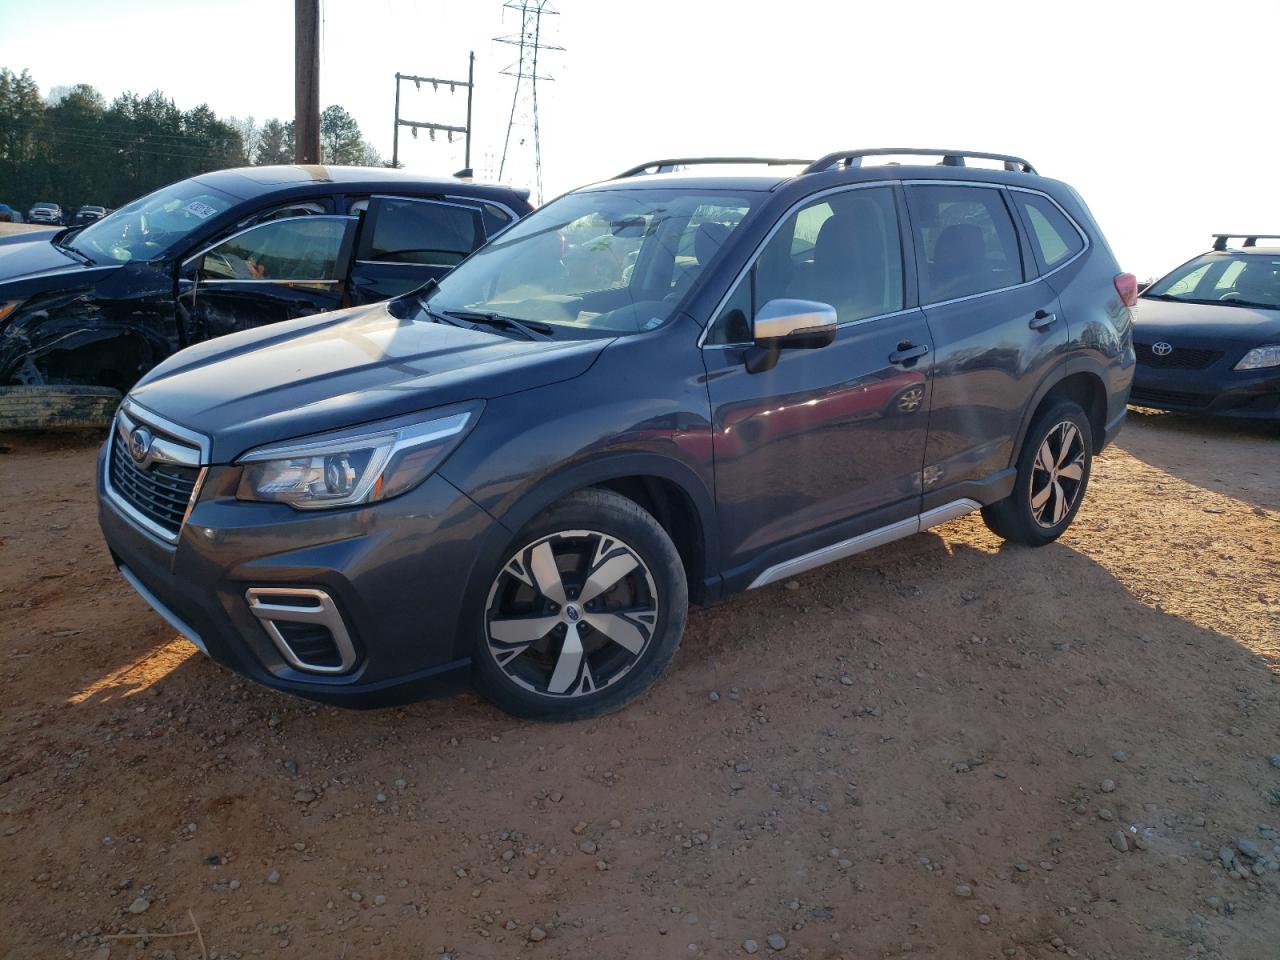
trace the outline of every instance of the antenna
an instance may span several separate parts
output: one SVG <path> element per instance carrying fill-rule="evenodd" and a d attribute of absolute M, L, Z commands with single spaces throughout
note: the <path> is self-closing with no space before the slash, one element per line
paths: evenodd
<path fill-rule="evenodd" d="M 499 72 L 503 75 L 515 77 L 515 83 L 510 114 L 498 175 L 500 181 L 503 177 L 508 157 L 513 127 L 532 125 L 533 141 L 536 203 L 542 203 L 542 173 L 540 127 L 537 81 L 554 81 L 551 75 L 539 72 L 539 54 L 544 51 L 563 51 L 563 47 L 543 41 L 541 37 L 542 16 L 560 15 L 546 0 L 506 0 L 502 6 L 519 14 L 521 28 L 519 34 L 493 38 L 498 42 L 518 47 L 518 60 Z"/>

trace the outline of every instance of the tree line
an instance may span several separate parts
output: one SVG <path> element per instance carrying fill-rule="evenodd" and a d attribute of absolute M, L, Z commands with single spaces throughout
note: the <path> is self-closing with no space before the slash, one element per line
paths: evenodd
<path fill-rule="evenodd" d="M 67 211 L 88 203 L 114 208 L 172 182 L 218 168 L 293 162 L 293 123 L 272 119 L 258 125 L 252 117 L 220 119 L 206 103 L 184 111 L 158 89 L 146 95 L 123 93 L 109 103 L 95 87 L 85 84 L 60 89 L 45 98 L 29 74 L 0 67 L 0 200 L 25 213 L 33 202 L 57 202 Z M 330 105 L 320 116 L 322 162 L 334 164 L 381 165 L 379 154 L 363 138 L 357 122 L 342 106 Z"/>

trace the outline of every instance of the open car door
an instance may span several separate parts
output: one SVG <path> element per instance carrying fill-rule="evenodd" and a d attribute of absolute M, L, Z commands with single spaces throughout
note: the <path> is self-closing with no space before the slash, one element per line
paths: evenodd
<path fill-rule="evenodd" d="M 485 232 L 480 207 L 460 202 L 388 196 L 370 197 L 364 211 L 351 272 L 350 290 L 352 303 L 370 303 L 401 295 L 432 279 L 439 279 L 484 242 Z M 366 202 L 361 201 L 351 207 L 355 211 Z"/>
<path fill-rule="evenodd" d="M 190 343 L 270 323 L 339 308 L 347 303 L 347 277 L 358 220 L 350 216 L 315 215 L 283 218 L 254 225 L 220 241 L 182 262 L 179 279 L 179 305 Z"/>

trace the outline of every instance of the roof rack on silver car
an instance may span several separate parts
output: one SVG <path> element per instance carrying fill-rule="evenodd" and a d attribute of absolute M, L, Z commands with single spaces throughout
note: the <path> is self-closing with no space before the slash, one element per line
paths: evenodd
<path fill-rule="evenodd" d="M 804 174 L 824 172 L 839 164 L 844 168 L 855 168 L 861 166 L 862 158 L 870 156 L 907 155 L 941 156 L 941 165 L 964 167 L 966 158 L 1002 161 L 1005 170 L 1036 174 L 1036 170 L 1028 160 L 1010 155 L 960 150 L 894 147 L 839 151 L 831 153 L 812 163 L 803 170 Z"/>
<path fill-rule="evenodd" d="M 623 179 L 643 174 L 647 172 L 660 173 L 674 172 L 675 167 L 719 164 L 784 166 L 789 165 L 806 165 L 812 162 L 808 159 L 796 159 L 757 157 L 689 157 L 654 160 L 633 167 L 617 175 L 612 179 Z"/>
<path fill-rule="evenodd" d="M 1243 234 L 1215 233 L 1213 249 L 1217 251 L 1227 250 L 1229 239 L 1244 238 L 1244 247 L 1256 247 L 1258 239 L 1280 239 L 1280 235 L 1270 235 L 1257 233 L 1253 234 Z"/>

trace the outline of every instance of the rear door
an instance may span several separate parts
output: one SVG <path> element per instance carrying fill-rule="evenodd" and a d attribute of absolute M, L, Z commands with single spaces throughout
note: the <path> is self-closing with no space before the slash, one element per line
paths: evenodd
<path fill-rule="evenodd" d="M 356 218 L 327 215 L 308 215 L 270 220 L 244 229 L 186 260 L 181 267 L 178 304 L 187 315 L 193 342 L 292 318 L 336 309 L 344 305 L 346 294 L 344 281 L 355 235 Z"/>
<path fill-rule="evenodd" d="M 712 411 L 717 501 L 727 570 L 787 560 L 846 538 L 917 516 L 920 511 L 920 479 L 926 432 L 931 354 L 925 317 L 905 300 L 902 230 L 893 186 L 846 189 L 815 198 L 783 220 L 719 312 L 703 348 Z M 839 323 L 834 343 L 815 349 L 783 349 L 774 368 L 750 373 L 744 363 L 752 347 L 750 318 L 773 299 L 801 299 L 834 305 Z"/>
<path fill-rule="evenodd" d="M 1055 291 L 1039 277 L 1030 249 L 1018 231 L 1008 192 L 997 184 L 917 183 L 906 185 L 916 257 L 920 299 L 935 345 L 933 390 L 923 479 L 926 496 L 945 491 L 944 500 L 973 495 L 964 486 L 985 480 L 1009 467 L 1026 404 L 1057 354 L 1068 347 L 1068 330 Z"/>
<path fill-rule="evenodd" d="M 364 207 L 350 283 L 352 303 L 370 303 L 401 295 L 432 279 L 439 279 L 485 241 L 485 230 L 480 207 L 453 201 L 384 196 L 374 196 L 365 201 L 355 201 L 349 209 L 356 214 Z"/>

